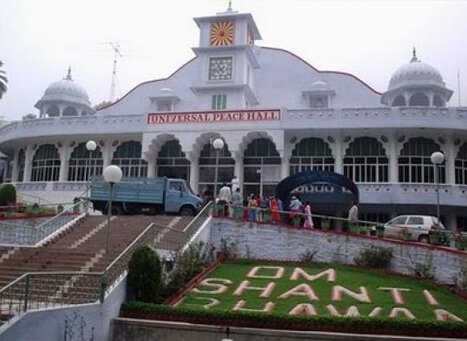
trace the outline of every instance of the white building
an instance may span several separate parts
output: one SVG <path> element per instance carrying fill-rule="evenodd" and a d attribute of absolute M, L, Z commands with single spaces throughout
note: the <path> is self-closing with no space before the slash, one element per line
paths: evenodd
<path fill-rule="evenodd" d="M 101 173 L 104 166 L 116 163 L 127 176 L 166 176 L 187 178 L 195 192 L 215 182 L 216 154 L 211 141 L 220 136 L 226 143 L 219 155 L 219 182 L 229 182 L 235 174 L 244 193 L 273 194 L 275 186 L 280 180 L 298 171 L 311 169 L 330 170 L 343 174 L 359 186 L 362 218 L 383 220 L 400 213 L 417 213 L 436 214 L 436 183 L 430 155 L 439 150 L 445 155 L 445 162 L 440 167 L 440 198 L 442 219 L 450 227 L 467 228 L 467 118 L 467 108 L 445 107 L 453 92 L 447 88 L 440 73 L 433 67 L 419 60 L 415 52 L 409 62 L 394 72 L 386 92 L 380 93 L 353 75 L 342 72 L 321 72 L 296 55 L 282 49 L 261 47 L 257 43 L 261 36 L 251 14 L 236 13 L 230 9 L 226 12 L 194 19 L 200 31 L 199 46 L 192 49 L 196 56 L 167 78 L 142 83 L 114 103 L 95 112 L 84 89 L 74 82 L 70 73 L 62 80 L 50 85 L 36 105 L 40 112 L 39 118 L 10 123 L 0 129 L 0 150 L 11 158 L 12 178 L 21 193 L 41 197 L 53 202 L 68 200 L 82 193 L 89 175 Z M 97 149 L 91 152 L 84 147 L 89 140 L 97 141 Z"/>

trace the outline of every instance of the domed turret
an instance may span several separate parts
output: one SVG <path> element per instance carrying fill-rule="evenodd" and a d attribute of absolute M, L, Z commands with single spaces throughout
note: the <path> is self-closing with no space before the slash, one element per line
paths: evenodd
<path fill-rule="evenodd" d="M 76 116 L 81 116 L 93 114 L 95 112 L 91 107 L 88 94 L 84 88 L 74 82 L 71 76 L 71 68 L 69 68 L 67 76 L 61 80 L 53 83 L 46 89 L 41 99 L 34 106 L 40 110 L 40 117 Z"/>
<path fill-rule="evenodd" d="M 416 51 L 414 47 L 413 52 L 413 56 L 410 62 L 398 68 L 394 73 L 390 80 L 387 92 L 382 94 L 382 103 L 391 106 L 427 106 L 444 107 L 452 95 L 452 91 L 446 88 L 442 76 L 438 70 L 430 65 L 419 60 L 416 55 Z"/>

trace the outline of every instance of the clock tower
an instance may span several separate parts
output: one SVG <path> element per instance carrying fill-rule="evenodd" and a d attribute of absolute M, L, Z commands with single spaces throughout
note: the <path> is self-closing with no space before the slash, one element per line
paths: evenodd
<path fill-rule="evenodd" d="M 199 46 L 192 49 L 197 56 L 198 69 L 197 77 L 191 89 L 197 96 L 203 109 L 219 110 L 226 109 L 244 109 L 259 104 L 254 92 L 253 75 L 253 70 L 259 67 L 256 55 L 259 48 L 255 46 L 255 40 L 262 39 L 251 14 L 244 14 L 233 11 L 230 6 L 226 11 L 212 16 L 202 17 L 194 19 L 200 30 Z"/>

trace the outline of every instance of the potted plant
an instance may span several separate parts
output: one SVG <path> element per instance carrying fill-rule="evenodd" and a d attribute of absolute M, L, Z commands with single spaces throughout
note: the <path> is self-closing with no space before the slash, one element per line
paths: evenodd
<path fill-rule="evenodd" d="M 376 231 L 376 236 L 380 238 L 383 238 L 384 236 L 384 225 L 377 225 L 376 227 L 375 225 Z"/>
<path fill-rule="evenodd" d="M 321 221 L 321 225 L 322 229 L 327 230 L 329 230 L 331 227 L 331 222 L 329 218 L 322 218 Z"/>
<path fill-rule="evenodd" d="M 430 230 L 428 236 L 429 234 L 429 240 L 430 244 L 439 245 L 441 242 L 441 232 L 438 230 Z"/>
<path fill-rule="evenodd" d="M 467 248 L 467 237 L 464 237 L 461 233 L 457 232 L 454 236 L 454 240 L 455 248 L 459 250 L 463 250 Z"/>
<path fill-rule="evenodd" d="M 36 216 L 40 214 L 40 206 L 36 203 L 34 203 L 31 208 L 31 214 L 35 216 Z"/>
<path fill-rule="evenodd" d="M 401 232 L 402 239 L 405 241 L 410 241 L 412 236 L 412 234 L 407 228 L 403 228 Z"/>

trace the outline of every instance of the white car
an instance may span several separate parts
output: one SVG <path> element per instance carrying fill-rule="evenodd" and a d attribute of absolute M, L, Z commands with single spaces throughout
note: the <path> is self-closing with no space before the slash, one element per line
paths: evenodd
<path fill-rule="evenodd" d="M 432 230 L 440 230 L 444 232 L 447 231 L 441 221 L 438 225 L 438 217 L 421 215 L 402 215 L 394 218 L 384 225 L 384 236 L 392 238 L 402 238 L 403 232 L 405 230 L 411 234 L 411 240 L 428 243 L 429 241 L 429 232 Z"/>

